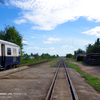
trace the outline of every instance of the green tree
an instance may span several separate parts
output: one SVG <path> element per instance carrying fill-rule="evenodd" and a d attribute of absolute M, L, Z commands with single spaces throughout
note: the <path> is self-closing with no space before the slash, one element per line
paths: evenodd
<path fill-rule="evenodd" d="M 24 55 L 25 58 L 29 58 L 29 56 L 26 52 Z"/>
<path fill-rule="evenodd" d="M 86 49 L 86 52 L 89 53 L 100 53 L 100 38 L 97 38 L 96 42 L 93 44 L 89 44 Z"/>
<path fill-rule="evenodd" d="M 33 58 L 38 58 L 39 57 L 38 53 L 37 53 L 33 55 L 35 57 Z"/>
<path fill-rule="evenodd" d="M 51 58 L 56 58 L 56 56 L 54 55 L 52 55 Z"/>
<path fill-rule="evenodd" d="M 79 53 L 85 53 L 85 51 L 79 48 L 78 50 L 74 51 L 74 55 L 78 54 Z"/>
<path fill-rule="evenodd" d="M 22 42 L 23 38 L 21 34 L 18 32 L 14 26 L 10 27 L 12 26 L 6 26 L 4 31 L 1 30 L 0 33 L 0 39 L 14 43 L 20 46 L 21 50 L 23 49 L 23 45 L 24 45 Z"/>
<path fill-rule="evenodd" d="M 50 55 L 48 53 L 44 54 L 44 52 L 41 56 L 42 59 L 46 59 L 50 58 Z"/>
<path fill-rule="evenodd" d="M 34 56 L 32 52 L 31 55 L 32 56 Z"/>
<path fill-rule="evenodd" d="M 1 30 L 0 33 L 0 39 L 4 40 L 5 35 L 4 31 Z"/>
<path fill-rule="evenodd" d="M 66 54 L 66 58 L 73 58 L 73 56 L 70 52 L 70 54 Z"/>
<path fill-rule="evenodd" d="M 59 57 L 58 53 L 57 56 L 56 54 L 57 58 Z"/>

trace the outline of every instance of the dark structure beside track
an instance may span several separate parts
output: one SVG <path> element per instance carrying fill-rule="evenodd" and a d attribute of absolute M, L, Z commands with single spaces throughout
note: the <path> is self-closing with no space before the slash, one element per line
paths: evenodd
<path fill-rule="evenodd" d="M 86 53 L 78 53 L 74 56 L 76 56 L 76 60 L 79 61 L 83 61 L 83 58 L 86 57 Z"/>
<path fill-rule="evenodd" d="M 91 65 L 100 65 L 100 53 L 90 53 L 89 55 L 88 53 L 86 57 L 84 57 L 83 62 L 84 63 Z"/>
<path fill-rule="evenodd" d="M 83 61 L 84 56 L 78 56 L 77 59 L 77 61 Z"/>

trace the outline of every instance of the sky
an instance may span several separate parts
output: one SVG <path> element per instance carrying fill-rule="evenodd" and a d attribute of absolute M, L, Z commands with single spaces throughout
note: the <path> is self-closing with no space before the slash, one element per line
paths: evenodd
<path fill-rule="evenodd" d="M 93 44 L 100 36 L 100 0 L 0 0 L 0 30 L 4 30 L 5 26 L 9 25 L 11 26 L 15 26 L 15 27 L 23 37 L 23 43 L 28 45 L 23 47 L 23 51 L 28 54 L 33 53 L 33 54 L 37 53 L 40 55 L 43 53 L 48 53 L 51 55 L 57 54 L 60 56 L 65 56 L 70 53 L 74 54 L 74 51 L 80 48 L 84 50 L 86 50 L 86 48 L 89 44 Z"/>

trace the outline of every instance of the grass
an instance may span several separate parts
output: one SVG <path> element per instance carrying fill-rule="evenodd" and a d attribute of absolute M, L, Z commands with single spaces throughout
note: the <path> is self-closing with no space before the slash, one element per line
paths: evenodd
<path fill-rule="evenodd" d="M 100 92 L 100 79 L 96 77 L 91 76 L 93 75 L 87 74 L 85 75 L 81 76 L 84 78 L 85 78 L 86 81 L 95 89 Z"/>
<path fill-rule="evenodd" d="M 21 66 L 34 63 L 43 61 L 52 60 L 50 59 L 33 59 L 27 58 L 23 58 L 22 60 L 21 58 L 20 66 Z"/>
<path fill-rule="evenodd" d="M 55 66 L 57 63 L 58 61 L 59 63 L 59 59 L 55 59 L 57 60 L 53 60 L 50 66 L 51 68 Z"/>
<path fill-rule="evenodd" d="M 83 61 L 78 61 L 75 59 L 73 59 L 73 61 L 83 64 Z"/>
<path fill-rule="evenodd" d="M 74 69 L 81 74 L 85 74 L 86 73 L 79 68 L 69 62 L 67 62 L 69 66 L 70 66 Z"/>
<path fill-rule="evenodd" d="M 100 92 L 100 79 L 89 74 L 83 71 L 79 68 L 69 62 L 68 61 L 69 66 L 70 66 L 82 75 L 82 76 L 94 89 Z"/>

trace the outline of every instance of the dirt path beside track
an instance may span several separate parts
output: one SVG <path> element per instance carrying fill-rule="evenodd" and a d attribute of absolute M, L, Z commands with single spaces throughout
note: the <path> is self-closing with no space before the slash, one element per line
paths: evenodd
<path fill-rule="evenodd" d="M 75 65 L 80 68 L 82 68 L 80 69 L 88 73 L 89 74 L 90 74 L 96 77 L 100 78 L 100 66 L 87 66 L 73 61 L 71 61 L 69 62 Z"/>

